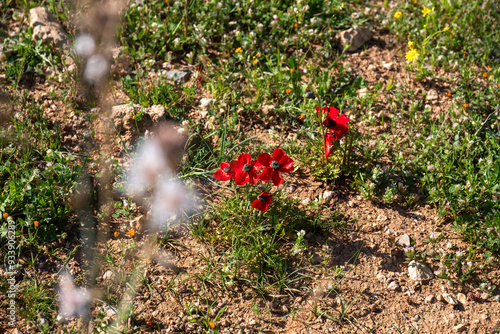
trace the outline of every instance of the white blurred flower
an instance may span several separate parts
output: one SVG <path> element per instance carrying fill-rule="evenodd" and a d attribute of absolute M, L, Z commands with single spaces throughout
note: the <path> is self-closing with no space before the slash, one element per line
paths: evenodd
<path fill-rule="evenodd" d="M 177 214 L 183 212 L 188 212 L 193 210 L 195 206 L 195 201 L 192 192 L 180 181 L 168 179 L 163 179 L 160 184 L 154 196 L 152 207 L 152 214 L 150 222 L 151 228 L 155 230 L 162 230 L 166 225 L 171 224 L 174 219 L 177 218 Z"/>
<path fill-rule="evenodd" d="M 92 84 L 96 84 L 100 83 L 106 74 L 108 69 L 108 63 L 106 59 L 101 55 L 97 54 L 90 57 L 87 62 L 83 75 L 86 81 Z"/>
<path fill-rule="evenodd" d="M 60 293 L 59 317 L 63 319 L 69 319 L 76 316 L 83 316 L 89 314 L 89 310 L 88 305 L 91 300 L 89 292 L 84 289 L 75 287 L 73 282 L 73 278 L 70 273 L 66 272 L 61 278 L 59 293 Z"/>
<path fill-rule="evenodd" d="M 257 30 L 259 30 L 259 31 L 263 29 L 263 24 L 262 23 L 258 23 L 257 26 Z"/>
<path fill-rule="evenodd" d="M 160 144 L 157 140 L 144 141 L 139 147 L 137 155 L 133 162 L 133 165 L 129 173 L 126 184 L 127 192 L 132 195 L 140 195 L 142 194 L 157 184 L 158 177 L 166 172 L 169 172 L 168 162 L 167 162 L 162 148 Z"/>
<path fill-rule="evenodd" d="M 89 35 L 80 35 L 76 37 L 75 42 L 75 51 L 77 55 L 81 57 L 86 58 L 90 57 L 94 52 L 95 48 L 95 42 L 93 38 Z"/>
<path fill-rule="evenodd" d="M 273 19 L 277 21 L 279 19 L 278 15 L 274 14 L 273 17 Z"/>

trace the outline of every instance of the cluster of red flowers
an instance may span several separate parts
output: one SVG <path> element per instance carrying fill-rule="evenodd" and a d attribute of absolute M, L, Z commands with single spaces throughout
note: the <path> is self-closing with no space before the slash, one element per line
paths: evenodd
<path fill-rule="evenodd" d="M 322 125 L 330 130 L 325 134 L 324 142 L 325 150 L 325 157 L 328 157 L 332 152 L 332 141 L 340 139 L 343 134 L 348 132 L 348 128 L 347 124 L 350 120 L 345 114 L 339 115 L 339 111 L 337 108 L 329 106 L 331 107 L 325 107 L 320 110 L 323 112 L 328 114 Z M 320 108 L 316 106 L 316 110 L 319 117 Z"/>
<path fill-rule="evenodd" d="M 275 186 L 279 186 L 284 181 L 280 173 L 289 173 L 293 171 L 293 160 L 282 150 L 278 148 L 273 151 L 272 157 L 267 153 L 261 153 L 256 160 L 252 160 L 251 155 L 246 153 L 241 154 L 235 161 L 230 162 L 224 162 L 220 164 L 220 169 L 214 173 L 214 178 L 225 181 L 233 179 L 237 185 L 244 185 L 248 183 L 255 185 L 259 180 L 267 182 L 271 180 Z M 267 211 L 269 203 L 271 203 L 272 195 L 266 192 L 262 192 L 252 204 L 253 207 L 263 212 Z"/>

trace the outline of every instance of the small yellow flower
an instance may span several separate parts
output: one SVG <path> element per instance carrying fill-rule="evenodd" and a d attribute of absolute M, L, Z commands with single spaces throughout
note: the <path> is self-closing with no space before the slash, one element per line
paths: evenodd
<path fill-rule="evenodd" d="M 328 27 L 328 30 L 331 31 L 333 29 L 330 27 Z"/>
<path fill-rule="evenodd" d="M 235 53 L 242 53 L 242 49 L 243 48 L 239 47 L 235 50 Z"/>
<path fill-rule="evenodd" d="M 298 24 L 296 22 L 294 25 L 295 28 L 298 28 Z"/>
<path fill-rule="evenodd" d="M 127 233 L 130 237 L 134 237 L 135 235 L 135 231 L 136 230 L 132 229 Z"/>
<path fill-rule="evenodd" d="M 256 54 L 256 57 L 260 57 L 261 56 L 260 52 Z"/>
<path fill-rule="evenodd" d="M 488 76 L 488 74 L 486 72 L 482 74 L 483 78 L 487 78 Z"/>
<path fill-rule="evenodd" d="M 409 43 L 408 41 L 408 46 L 410 49 L 414 49 L 415 47 L 415 43 L 411 41 Z"/>
<path fill-rule="evenodd" d="M 287 90 L 286 88 L 286 93 L 289 94 L 290 94 L 291 90 L 289 87 Z"/>
<path fill-rule="evenodd" d="M 293 68 L 289 70 L 291 71 L 289 72 L 294 73 L 295 70 Z"/>
<path fill-rule="evenodd" d="M 299 120 L 300 120 L 304 119 L 304 115 L 300 115 L 299 117 L 298 115 Z"/>
<path fill-rule="evenodd" d="M 114 235 L 117 239 L 119 235 L 119 232 L 115 231 L 114 234 Z"/>
<path fill-rule="evenodd" d="M 410 49 L 406 54 L 405 59 L 411 62 L 413 62 L 417 60 L 419 56 L 419 52 L 415 49 Z"/>
<path fill-rule="evenodd" d="M 215 329 L 216 325 L 212 322 L 211 321 L 208 323 L 211 329 Z"/>
<path fill-rule="evenodd" d="M 467 103 L 464 103 L 463 106 L 466 110 L 469 106 Z"/>
<path fill-rule="evenodd" d="M 435 7 L 430 8 L 432 9 L 427 9 L 424 5 L 424 9 L 422 11 L 423 17 L 426 17 L 426 15 L 431 14 L 434 10 Z"/>
<path fill-rule="evenodd" d="M 3 218 L 7 218 L 9 215 L 9 214 L 5 212 L 4 214 L 3 212 Z"/>
<path fill-rule="evenodd" d="M 402 17 L 402 13 L 398 11 L 398 12 L 395 13 L 394 16 L 396 19 L 400 19 Z"/>
<path fill-rule="evenodd" d="M 35 228 L 38 228 L 39 224 L 39 222 L 35 220 L 33 223 L 34 223 Z"/>
<path fill-rule="evenodd" d="M 442 30 L 444 31 L 448 31 L 451 29 L 449 28 L 451 27 L 447 26 Z"/>
<path fill-rule="evenodd" d="M 254 60 L 253 63 L 255 66 L 258 62 L 258 60 Z"/>

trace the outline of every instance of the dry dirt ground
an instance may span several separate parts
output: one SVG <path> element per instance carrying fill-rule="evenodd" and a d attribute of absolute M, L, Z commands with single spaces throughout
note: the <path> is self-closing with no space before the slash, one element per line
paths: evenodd
<path fill-rule="evenodd" d="M 389 227 L 398 236 L 407 233 L 415 242 L 414 248 L 421 253 L 430 247 L 422 241 L 432 232 L 443 232 L 446 237 L 442 247 L 451 240 L 456 250 L 467 251 L 467 246 L 446 222 L 437 225 L 438 217 L 434 209 L 422 202 L 412 210 L 397 203 L 388 205 L 364 199 L 347 184 L 349 180 L 341 178 L 334 184 L 314 180 L 303 167 L 294 178 L 301 180 L 297 191 L 290 195 L 302 199 L 312 199 L 327 190 L 334 190 L 338 199 L 336 205 L 345 220 L 350 222 L 346 231 L 333 234 L 305 234 L 308 251 L 291 264 L 290 271 L 302 268 L 299 273 L 308 277 L 301 280 L 289 291 L 264 298 L 259 296 L 247 286 L 236 284 L 217 293 L 219 287 L 207 285 L 207 289 L 216 293 L 212 310 L 208 311 L 212 320 L 220 309 L 226 307 L 217 325 L 221 333 L 451 333 L 455 332 L 490 333 L 493 326 L 500 326 L 500 303 L 495 302 L 486 294 L 471 299 L 467 297 L 455 306 L 435 299 L 446 291 L 456 298 L 458 293 L 478 292 L 477 282 L 461 286 L 448 284 L 435 278 L 427 282 L 415 282 L 410 279 L 402 247 L 390 244 L 385 232 Z M 151 262 L 147 269 L 147 280 L 151 288 L 140 285 L 135 302 L 139 315 L 136 321 L 142 332 L 159 333 L 194 333 L 202 331 L 199 326 L 187 321 L 186 306 L 190 301 L 206 312 L 207 302 L 202 300 L 202 282 L 195 276 L 207 266 L 202 257 L 211 257 L 210 246 L 192 237 L 187 226 L 181 225 L 174 228 L 170 239 L 175 240 L 162 246 L 169 256 L 167 263 Z M 380 80 L 384 82 L 390 78 L 403 84 L 409 80 L 398 44 L 382 31 L 378 31 L 374 39 L 367 44 L 364 50 L 347 55 L 342 61 L 344 66 L 349 63 L 351 69 L 369 81 L 371 87 Z M 47 92 L 66 88 L 47 80 L 35 78 L 31 85 L 26 86 L 34 98 L 44 106 L 46 116 L 62 125 L 64 145 L 76 152 L 83 150 L 82 135 L 94 122 L 85 117 L 85 113 L 66 109 L 64 101 L 52 99 Z M 432 88 L 437 90 L 439 98 L 431 103 L 436 108 L 446 108 L 448 102 L 447 87 L 435 87 L 432 83 L 420 82 L 414 88 L 423 95 Z M 327 317 L 314 315 L 315 310 L 339 319 L 339 310 L 350 305 L 341 325 Z M 390 121 L 383 126 L 365 128 L 374 135 L 390 131 Z M 57 280 L 57 275 L 46 270 L 40 275 L 44 281 Z M 51 258 L 49 245 L 44 268 L 50 268 L 57 262 Z M 120 241 L 110 238 L 109 245 L 117 252 L 123 247 Z M 68 265 L 76 275 L 82 270 L 74 258 Z M 336 277 L 334 266 L 344 266 L 345 278 Z M 253 131 L 266 131 L 265 125 L 254 123 Z M 35 332 L 34 328 L 28 330 L 26 326 L 20 326 L 18 333 Z M 127 102 L 127 97 L 123 93 L 116 98 L 117 103 Z M 133 140 L 137 133 L 123 133 L 124 139 Z M 113 152 L 120 160 L 123 155 L 118 145 Z M 489 272 L 488 279 L 498 278 L 499 272 Z M 382 62 L 395 64 L 391 70 L 383 67 Z M 75 237 L 70 239 L 70 247 L 79 242 Z M 437 264 L 430 262 L 431 269 L 437 270 Z M 80 253 L 75 259 L 85 258 Z M 336 283 L 335 292 L 330 288 Z M 193 118 L 199 112 L 193 110 Z M 199 185 L 206 189 L 210 185 Z M 109 268 L 101 268 L 103 273 Z M 131 241 L 127 239 L 124 247 Z"/>

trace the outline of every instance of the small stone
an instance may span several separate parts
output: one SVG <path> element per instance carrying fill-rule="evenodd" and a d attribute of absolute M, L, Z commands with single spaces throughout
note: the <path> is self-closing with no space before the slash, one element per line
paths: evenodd
<path fill-rule="evenodd" d="M 145 114 L 146 112 L 154 122 L 157 122 L 161 120 L 166 117 L 165 116 L 167 111 L 165 107 L 162 105 L 154 105 L 149 108 L 145 110 Z"/>
<path fill-rule="evenodd" d="M 202 98 L 199 105 L 201 109 L 206 110 L 210 109 L 213 105 L 215 102 L 215 100 L 210 98 Z"/>
<path fill-rule="evenodd" d="M 392 70 L 394 67 L 394 63 L 390 62 L 392 63 L 387 63 L 383 61 L 382 62 L 383 67 L 389 70 Z"/>
<path fill-rule="evenodd" d="M 453 305 L 458 305 L 458 302 L 451 294 L 447 293 L 443 293 L 442 296 L 443 298 L 448 304 Z"/>
<path fill-rule="evenodd" d="M 35 42 L 41 40 L 43 43 L 52 44 L 57 47 L 61 53 L 68 53 L 70 50 L 70 43 L 67 34 L 51 13 L 47 11 L 44 7 L 37 7 L 30 10 L 30 26 L 33 30 L 32 37 Z"/>
<path fill-rule="evenodd" d="M 453 330 L 457 332 L 461 332 L 465 330 L 466 330 L 466 326 L 464 324 L 460 324 L 458 325 L 453 327 Z"/>
<path fill-rule="evenodd" d="M 466 295 L 462 293 L 458 293 L 457 296 L 458 301 L 462 304 L 465 305 L 467 303 L 467 299 Z"/>
<path fill-rule="evenodd" d="M 113 278 L 114 276 L 114 272 L 111 270 L 107 270 L 109 271 L 106 271 L 102 277 L 103 280 L 109 280 Z"/>
<path fill-rule="evenodd" d="M 384 283 L 386 282 L 386 278 L 383 274 L 379 273 L 376 277 L 379 282 Z"/>
<path fill-rule="evenodd" d="M 432 293 L 431 295 L 428 295 L 425 299 L 425 301 L 429 303 L 433 303 L 435 299 L 435 297 Z"/>
<path fill-rule="evenodd" d="M 404 235 L 401 235 L 396 238 L 396 242 L 402 246 L 405 247 L 411 247 L 411 238 L 406 234 L 402 234 Z"/>
<path fill-rule="evenodd" d="M 483 313 L 481 316 L 482 319 L 485 320 L 489 320 L 489 315 L 487 313 Z"/>
<path fill-rule="evenodd" d="M 381 216 L 380 214 L 377 218 L 377 221 L 386 221 L 388 219 L 387 216 L 381 214 Z"/>
<path fill-rule="evenodd" d="M 166 73 L 167 80 L 171 80 L 175 82 L 174 83 L 178 85 L 182 84 L 186 82 L 190 79 L 192 72 L 189 70 L 172 70 Z"/>
<path fill-rule="evenodd" d="M 349 43 L 348 52 L 354 51 L 358 49 L 365 43 L 373 37 L 373 33 L 369 29 L 365 27 L 358 27 L 356 28 L 351 28 L 347 30 L 340 32 L 337 36 L 343 48 Z"/>
<path fill-rule="evenodd" d="M 248 322 L 249 325 L 255 325 L 256 324 L 256 320 L 254 319 L 250 319 Z"/>
<path fill-rule="evenodd" d="M 408 268 L 409 276 L 412 280 L 417 281 L 428 280 L 433 279 L 434 275 L 431 269 L 430 269 L 424 265 L 414 260 L 413 260 L 409 263 Z"/>
<path fill-rule="evenodd" d="M 323 201 L 326 202 L 330 200 L 333 196 L 334 192 L 332 191 L 328 191 L 328 190 L 323 193 Z"/>
<path fill-rule="evenodd" d="M 388 285 L 388 289 L 392 291 L 400 291 L 400 286 L 394 281 L 393 281 Z"/>
<path fill-rule="evenodd" d="M 428 102 L 437 100 L 438 98 L 438 94 L 436 90 L 432 89 L 430 90 L 429 90 L 427 94 L 426 99 Z"/>

